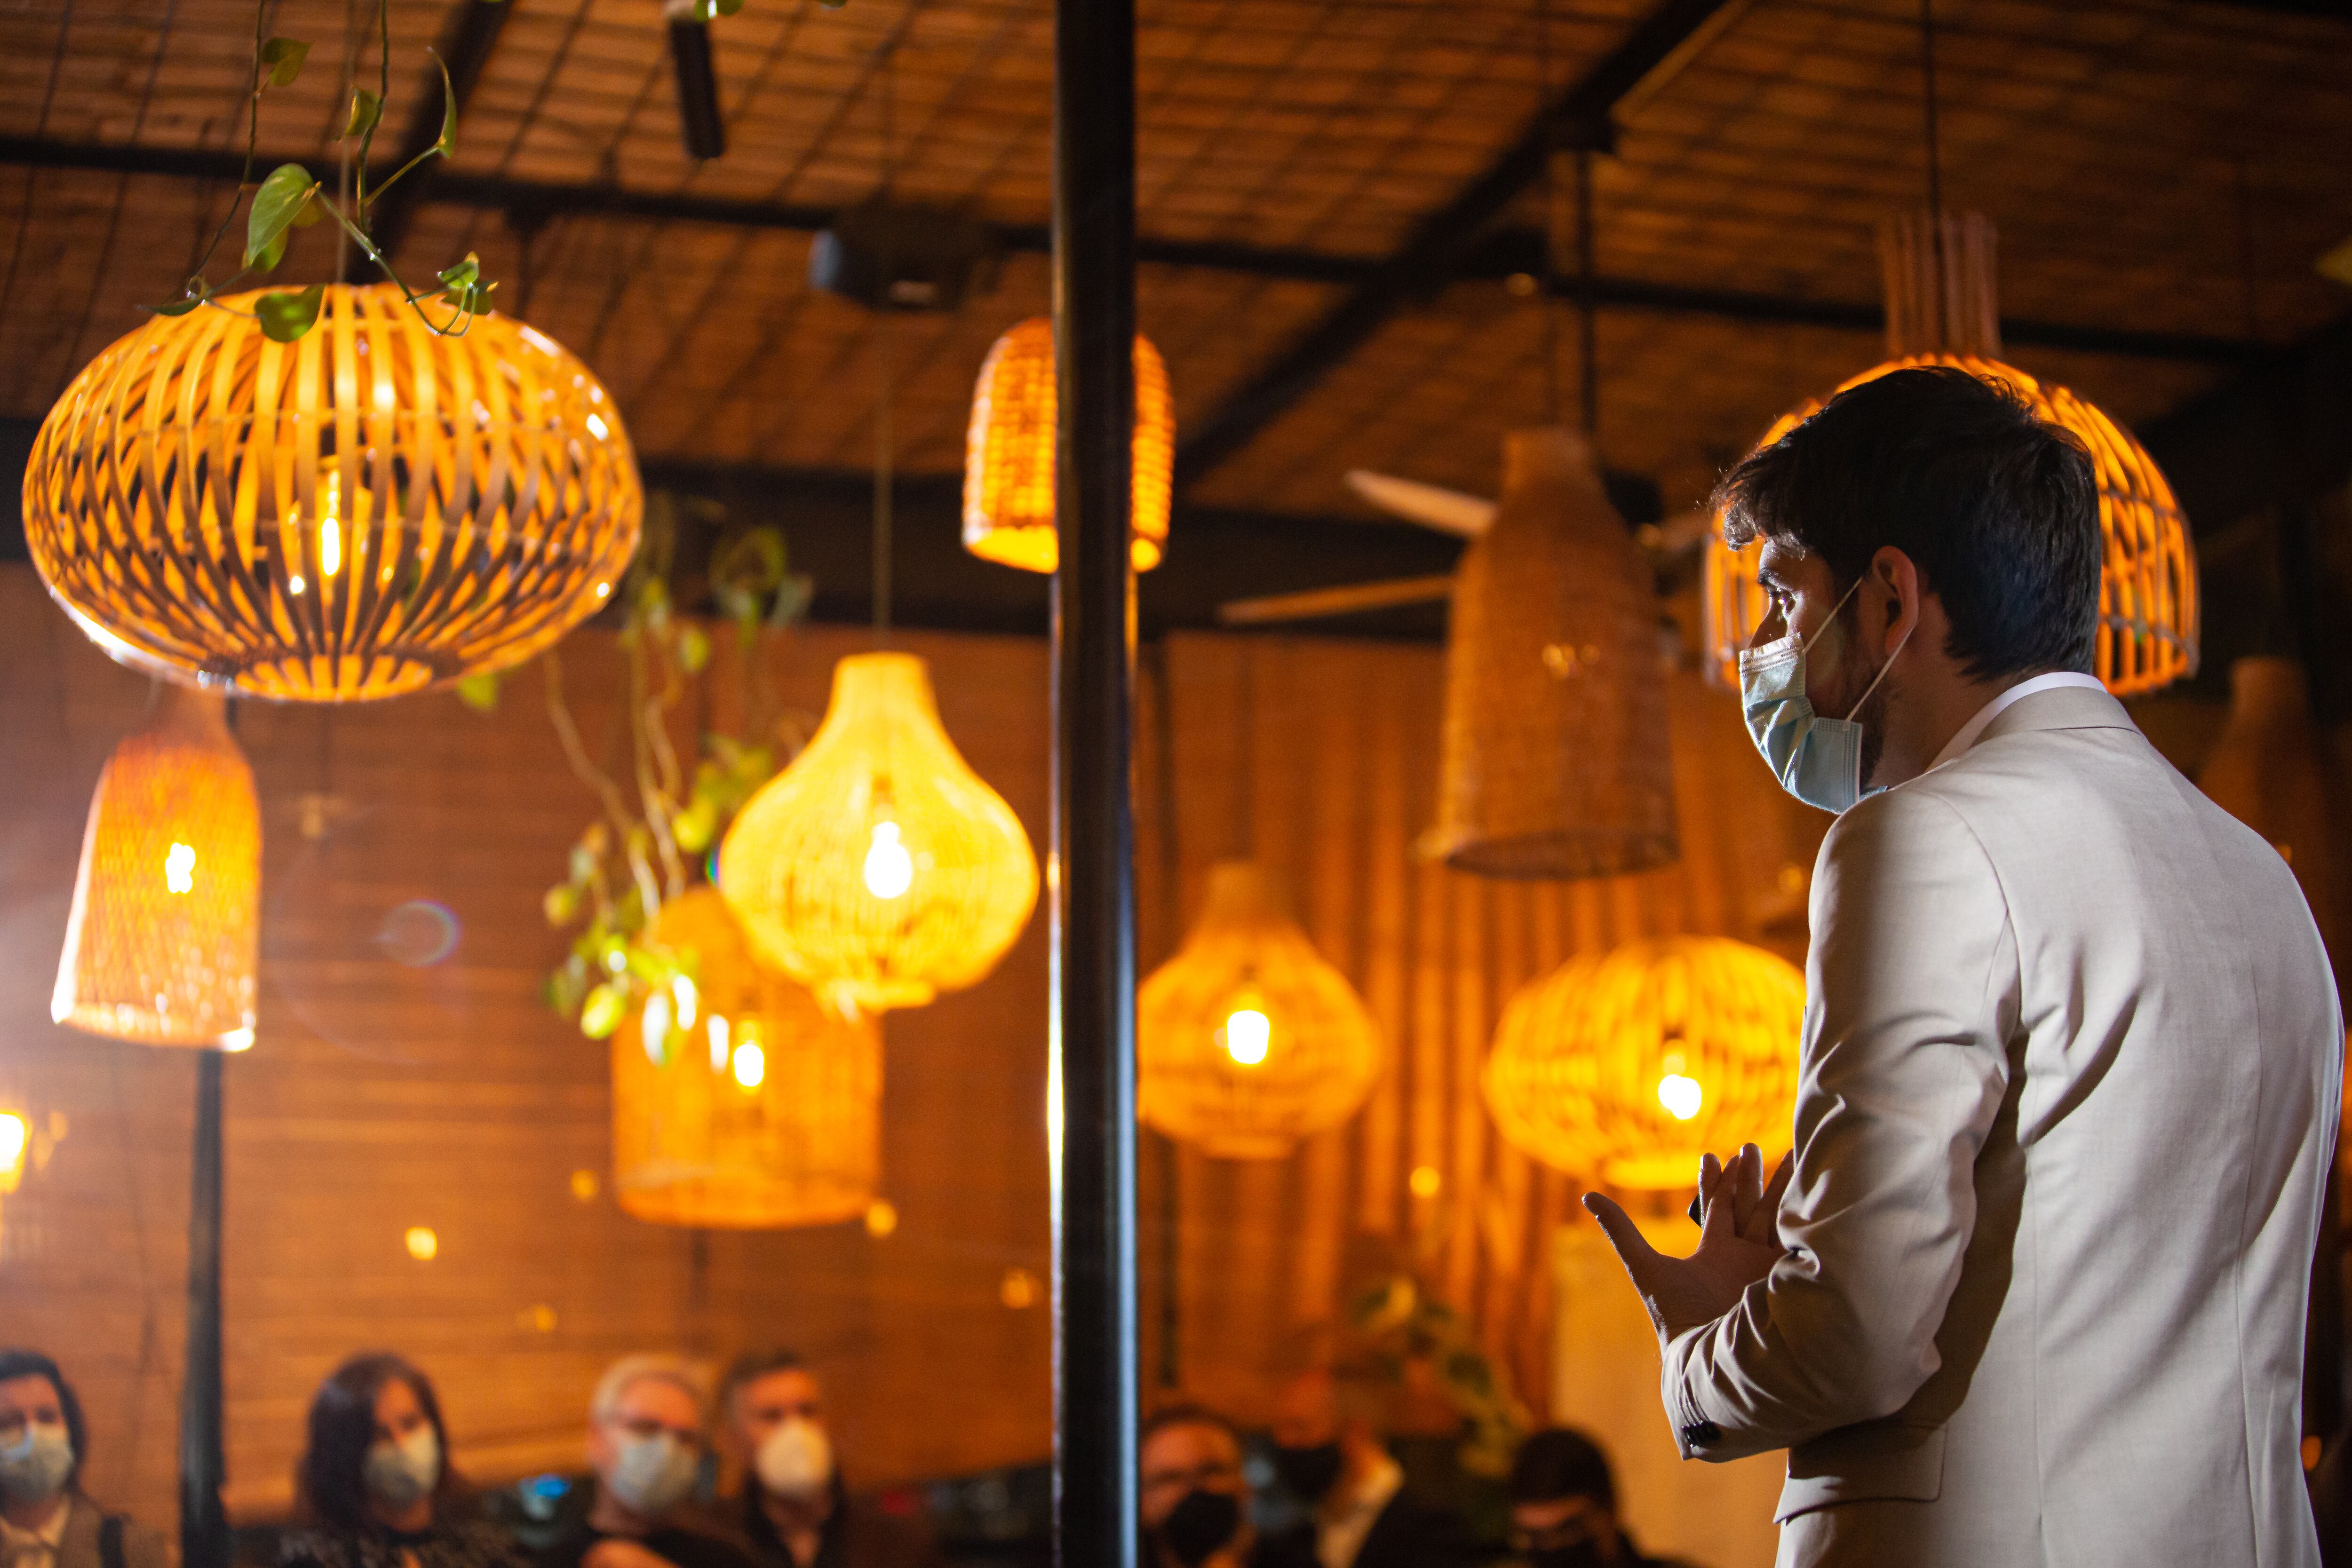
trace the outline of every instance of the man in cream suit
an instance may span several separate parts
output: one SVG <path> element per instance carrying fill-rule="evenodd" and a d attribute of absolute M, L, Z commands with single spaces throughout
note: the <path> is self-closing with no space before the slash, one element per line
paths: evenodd
<path fill-rule="evenodd" d="M 2317 1563 L 2298 1455 L 2304 1329 L 2311 1260 L 2336 1128 L 2344 1033 L 2326 955 L 2294 878 L 2276 850 L 2198 794 L 2088 674 L 2098 627 L 2099 525 L 2087 457 L 2015 400 L 1958 370 L 1913 370 L 1854 388 L 1725 480 L 1730 537 L 1759 538 L 1771 613 L 1742 664 L 1743 700 L 1759 748 L 1792 792 L 1839 813 L 1818 859 L 1793 1155 L 1768 1185 L 1753 1145 L 1700 1172 L 1705 1224 L 1692 1258 L 1659 1255 L 1605 1197 L 1588 1197 L 1660 1327 L 1666 1413 L 1685 1457 L 1717 1460 L 1787 1448 L 1780 1563 L 1977 1568 Z"/>

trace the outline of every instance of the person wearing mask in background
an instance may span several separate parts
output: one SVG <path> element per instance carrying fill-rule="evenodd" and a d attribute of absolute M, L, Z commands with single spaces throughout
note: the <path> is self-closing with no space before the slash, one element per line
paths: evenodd
<path fill-rule="evenodd" d="M 12 1568 L 164 1568 L 169 1554 L 160 1534 L 120 1514 L 107 1514 L 79 1486 L 87 1453 L 87 1430 L 79 1401 L 54 1362 L 37 1351 L 0 1350 L 0 1561 Z"/>
<path fill-rule="evenodd" d="M 797 1356 L 787 1350 L 748 1353 L 732 1364 L 722 1385 L 719 1411 L 723 1445 L 743 1474 L 740 1514 L 730 1521 L 748 1541 L 764 1568 L 937 1568 L 939 1560 L 926 1533 L 915 1521 L 886 1512 L 849 1494 L 834 1454 L 820 1382 Z"/>
<path fill-rule="evenodd" d="M 686 1360 L 667 1354 L 625 1356 L 604 1372 L 592 1396 L 586 1451 L 597 1479 L 585 1517 L 540 1554 L 541 1568 L 757 1568 L 747 1547 L 691 1513 L 688 1506 L 699 1478 L 705 1449 L 701 1381 Z"/>
<path fill-rule="evenodd" d="M 1360 1371 L 1319 1364 L 1292 1375 L 1278 1390 L 1272 1428 L 1276 1471 L 1287 1488 L 1312 1511 L 1310 1519 L 1273 1544 L 1308 1568 L 1454 1568 L 1466 1558 L 1466 1530 L 1456 1515 L 1415 1498 L 1405 1488 L 1403 1471 L 1384 1447 L 1377 1430 L 1386 1390 Z"/>
<path fill-rule="evenodd" d="M 1569 1428 L 1550 1428 L 1530 1435 L 1517 1455 L 1507 1485 L 1513 1552 L 1530 1568 L 1690 1568 L 1680 1562 L 1646 1556 L 1639 1551 L 1618 1520 L 1612 1474 L 1604 1452 L 1584 1434 Z"/>
<path fill-rule="evenodd" d="M 310 1407 L 306 1445 L 296 1469 L 295 1529 L 280 1542 L 280 1568 L 521 1568 L 522 1554 L 504 1531 L 473 1515 L 470 1493 L 449 1461 L 446 1427 L 433 1386 L 420 1371 L 397 1355 L 377 1353 L 354 1356 L 335 1370 L 319 1388 Z"/>
<path fill-rule="evenodd" d="M 1268 1568 L 1276 1553 L 1262 1551 L 1252 1516 L 1249 1488 L 1244 1476 L 1242 1443 L 1235 1428 L 1224 1417 L 1202 1406 L 1188 1403 L 1167 1406 L 1148 1417 L 1139 1430 L 1139 1518 L 1144 1534 L 1144 1568 Z"/>

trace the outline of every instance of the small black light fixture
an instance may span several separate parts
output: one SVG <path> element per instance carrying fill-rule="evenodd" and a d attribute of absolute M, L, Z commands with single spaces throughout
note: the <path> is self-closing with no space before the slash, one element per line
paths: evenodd
<path fill-rule="evenodd" d="M 725 130 L 720 114 L 709 30 L 710 5 L 705 0 L 667 0 L 666 11 L 683 145 L 688 156 L 700 162 L 719 157 L 725 152 Z"/>

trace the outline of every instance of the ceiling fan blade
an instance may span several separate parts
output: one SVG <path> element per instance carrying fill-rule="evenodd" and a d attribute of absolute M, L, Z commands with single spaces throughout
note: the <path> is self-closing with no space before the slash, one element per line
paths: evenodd
<path fill-rule="evenodd" d="M 1224 625 L 1257 625 L 1324 618 L 1372 610 L 1435 601 L 1449 597 L 1454 580 L 1449 575 L 1391 580 L 1227 601 L 1217 608 L 1217 619 Z"/>
<path fill-rule="evenodd" d="M 1495 510 L 1495 502 L 1465 493 L 1361 469 L 1351 469 L 1345 475 L 1347 484 L 1363 499 L 1389 513 L 1435 530 L 1464 538 L 1477 538 L 1490 526 Z"/>

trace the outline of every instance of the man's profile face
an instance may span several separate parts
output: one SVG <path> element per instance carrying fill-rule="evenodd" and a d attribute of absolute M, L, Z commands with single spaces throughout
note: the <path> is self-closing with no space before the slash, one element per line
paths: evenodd
<path fill-rule="evenodd" d="M 740 1385 L 730 1399 L 730 1435 L 738 1455 L 748 1461 L 772 1432 L 790 1420 L 800 1419 L 822 1428 L 824 1425 L 824 1406 L 819 1381 L 804 1368 L 790 1368 L 767 1373 Z"/>
<path fill-rule="evenodd" d="M 1185 1422 L 1159 1429 L 1144 1443 L 1140 1458 L 1140 1519 L 1147 1530 L 1160 1525 L 1192 1490 L 1218 1492 L 1246 1499 L 1241 1451 L 1232 1436 L 1215 1424 Z"/>
<path fill-rule="evenodd" d="M 1832 718 L 1845 718 L 1876 668 L 1862 657 L 1848 614 L 1845 625 L 1823 635 L 1843 596 L 1825 559 L 1788 539 L 1767 536 L 1760 553 L 1758 579 L 1766 597 L 1767 612 L 1748 646 L 1763 646 L 1790 633 L 1808 645 L 1806 692 L 1815 713 Z"/>
<path fill-rule="evenodd" d="M 1511 1542 L 1514 1552 L 1525 1553 L 1571 1548 L 1590 1541 L 1596 1546 L 1601 1563 L 1617 1561 L 1618 1531 L 1613 1511 L 1590 1496 L 1574 1497 L 1514 1503 L 1511 1509 Z"/>

